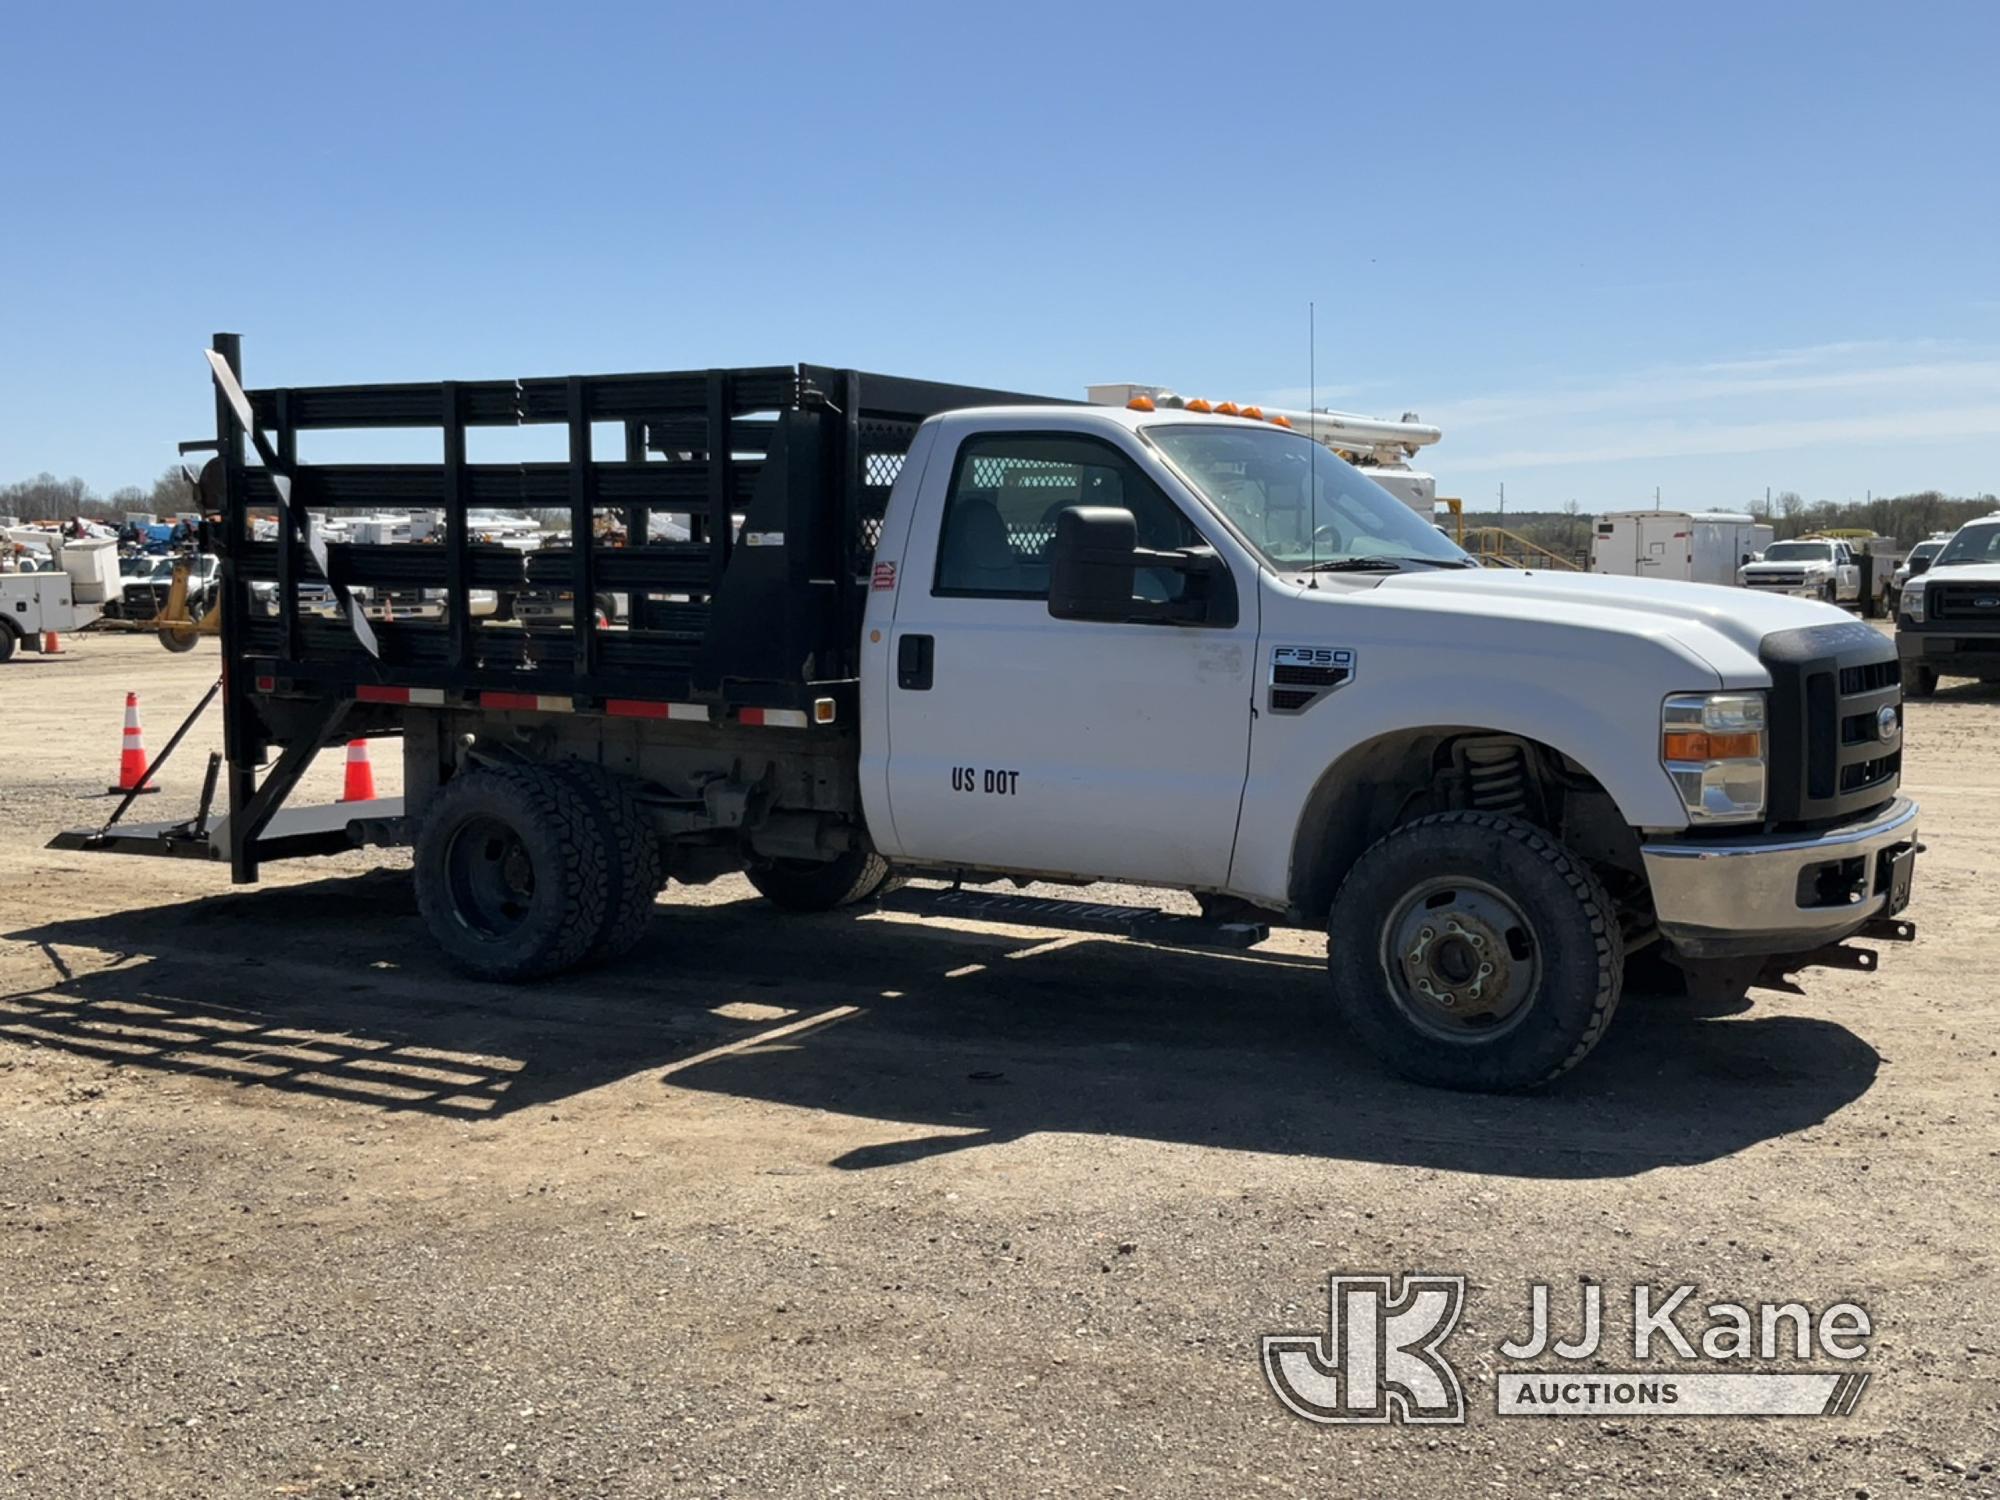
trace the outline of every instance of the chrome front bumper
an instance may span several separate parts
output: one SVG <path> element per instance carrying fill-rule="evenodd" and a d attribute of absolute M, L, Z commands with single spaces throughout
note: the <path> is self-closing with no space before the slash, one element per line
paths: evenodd
<path fill-rule="evenodd" d="M 1814 834 L 1745 836 L 1739 839 L 1658 841 L 1640 847 L 1661 934 L 1689 957 L 1717 957 L 1794 952 L 1836 942 L 1884 911 L 1889 899 L 1882 852 L 1916 842 L 1918 804 L 1900 796 L 1868 822 Z M 1821 867 L 1859 860 L 1858 898 L 1834 905 L 1801 904 L 1801 878 Z"/>
<path fill-rule="evenodd" d="M 1824 583 L 1810 583 L 1775 585 L 1747 582 L 1740 586 L 1761 594 L 1816 599 L 1820 599 L 1824 592 Z"/>

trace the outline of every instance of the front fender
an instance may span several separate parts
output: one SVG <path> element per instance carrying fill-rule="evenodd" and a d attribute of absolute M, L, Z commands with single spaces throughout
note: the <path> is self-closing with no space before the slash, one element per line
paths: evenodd
<path fill-rule="evenodd" d="M 1340 741 L 1330 758 L 1323 738 L 1316 758 L 1272 754 L 1260 759 L 1255 744 L 1230 886 L 1238 893 L 1272 907 L 1290 906 L 1296 862 L 1319 856 L 1307 843 L 1318 835 L 1315 814 L 1337 791 L 1354 784 L 1383 787 L 1408 774 L 1407 758 L 1421 742 L 1469 734 L 1504 734 L 1539 743 L 1569 759 L 1604 788 L 1629 826 L 1672 830 L 1688 826 L 1684 805 L 1656 754 L 1660 697 L 1651 692 L 1607 692 L 1592 700 L 1516 682 L 1487 685 L 1461 681 L 1450 694 L 1439 693 L 1430 714 L 1415 711 L 1420 705 L 1354 698 L 1349 712 L 1328 718 Z M 1268 715 L 1259 719 L 1258 734 L 1271 722 Z M 1323 708 L 1343 702 L 1336 693 Z"/>

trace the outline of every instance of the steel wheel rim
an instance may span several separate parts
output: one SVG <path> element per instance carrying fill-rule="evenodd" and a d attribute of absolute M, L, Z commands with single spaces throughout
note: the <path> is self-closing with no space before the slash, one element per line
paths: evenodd
<path fill-rule="evenodd" d="M 1539 932 L 1514 899 L 1485 880 L 1443 875 L 1422 882 L 1401 896 L 1382 925 L 1379 959 L 1391 998 L 1409 1022 L 1432 1037 L 1458 1044 L 1487 1042 L 1515 1029 L 1530 1012 L 1543 975 L 1542 944 Z"/>
<path fill-rule="evenodd" d="M 455 919 L 471 933 L 487 941 L 504 938 L 519 930 L 530 914 L 535 890 L 534 862 L 518 832 L 497 818 L 477 817 L 468 820 L 452 833 L 444 863 Z"/>

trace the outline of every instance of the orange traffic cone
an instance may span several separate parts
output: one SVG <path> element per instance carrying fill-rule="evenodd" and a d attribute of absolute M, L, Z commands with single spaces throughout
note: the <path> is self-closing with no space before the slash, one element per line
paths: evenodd
<path fill-rule="evenodd" d="M 144 747 L 137 693 L 127 692 L 118 783 L 108 789 L 111 794 L 120 794 L 136 790 L 143 793 L 156 793 L 161 789 L 148 780 L 148 758 Z"/>
<path fill-rule="evenodd" d="M 344 787 L 340 802 L 372 801 L 376 795 L 367 739 L 356 738 L 348 741 Z"/>
<path fill-rule="evenodd" d="M 45 655 L 66 654 L 57 631 L 51 630 L 43 632 L 41 646 L 41 654 Z"/>

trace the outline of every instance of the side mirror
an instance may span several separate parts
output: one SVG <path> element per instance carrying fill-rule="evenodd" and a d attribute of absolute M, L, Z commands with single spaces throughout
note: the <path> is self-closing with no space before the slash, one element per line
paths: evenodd
<path fill-rule="evenodd" d="M 1910 576 L 1917 576 L 1929 571 L 1934 560 L 1932 557 L 1913 557 L 1909 563 L 1909 570 Z"/>
<path fill-rule="evenodd" d="M 1136 519 L 1129 510 L 1108 507 L 1081 506 L 1064 509 L 1057 514 L 1055 534 L 1049 545 L 1050 580 L 1048 612 L 1057 619 L 1121 621 L 1129 618 L 1134 604 L 1137 540 Z"/>
<path fill-rule="evenodd" d="M 1136 521 L 1129 509 L 1078 505 L 1059 511 L 1047 555 L 1050 567 L 1048 614 L 1057 619 L 1127 623 L 1156 623 L 1231 626 L 1237 622 L 1237 602 L 1232 578 L 1216 554 L 1206 547 L 1167 552 L 1138 548 Z M 1137 597 L 1138 569 L 1185 575 L 1185 584 L 1178 599 L 1158 600 Z"/>

